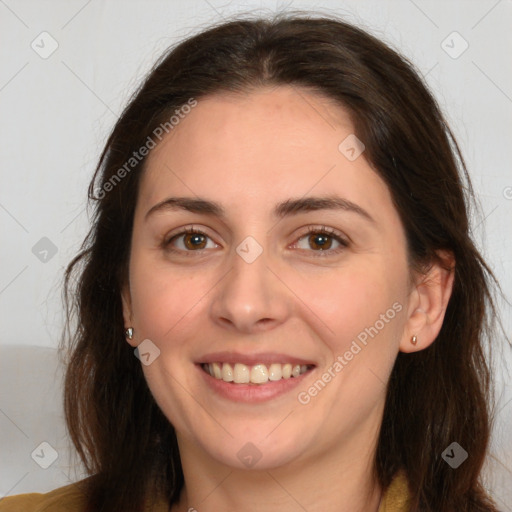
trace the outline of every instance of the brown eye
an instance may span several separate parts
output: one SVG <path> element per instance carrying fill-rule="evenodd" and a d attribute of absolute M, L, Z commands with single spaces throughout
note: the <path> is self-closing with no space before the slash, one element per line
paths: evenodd
<path fill-rule="evenodd" d="M 192 250 L 197 249 L 204 249 L 206 236 L 198 233 L 188 233 L 184 235 L 183 241 L 184 239 L 184 244 L 187 248 Z"/>
<path fill-rule="evenodd" d="M 329 250 L 332 245 L 332 236 L 321 233 L 317 233 L 309 235 L 308 240 L 311 247 L 316 248 L 320 250 Z"/>
<path fill-rule="evenodd" d="M 295 245 L 300 249 L 313 253 L 314 256 L 326 256 L 336 254 L 340 252 L 350 244 L 340 235 L 329 228 L 323 227 L 321 228 L 311 228 L 303 235 L 299 239 Z M 205 249 L 218 247 L 212 240 L 213 247 L 207 247 L 208 241 L 212 239 L 201 231 L 191 228 L 183 231 L 173 236 L 162 244 L 163 248 L 168 251 L 190 255 L 195 252 L 202 253 Z M 301 247 L 300 244 L 304 244 L 304 239 L 306 247 Z M 333 243 L 338 245 L 333 249 Z"/>
<path fill-rule="evenodd" d="M 203 232 L 193 229 L 187 229 L 182 232 L 173 236 L 163 243 L 163 248 L 172 252 L 180 252 L 184 253 L 197 252 L 207 248 L 207 244 L 210 237 Z M 217 245 L 212 243 L 214 247 Z"/>
<path fill-rule="evenodd" d="M 326 256 L 339 253 L 350 244 L 340 235 L 335 232 L 331 229 L 326 227 L 318 228 L 313 227 L 308 230 L 305 235 L 301 236 L 296 244 L 298 248 L 314 253 L 318 253 L 313 256 Z M 338 245 L 333 248 L 332 249 L 333 243 Z M 300 246 L 301 243 L 306 246 Z"/>

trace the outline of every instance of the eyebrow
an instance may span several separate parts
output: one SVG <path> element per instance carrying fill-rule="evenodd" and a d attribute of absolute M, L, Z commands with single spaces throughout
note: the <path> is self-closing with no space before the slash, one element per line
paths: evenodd
<path fill-rule="evenodd" d="M 344 198 L 335 195 L 316 197 L 307 197 L 296 199 L 291 198 L 274 206 L 273 216 L 280 219 L 306 212 L 321 210 L 340 210 L 355 213 L 372 223 L 376 223 L 375 219 L 364 209 L 358 205 Z M 225 210 L 221 204 L 213 201 L 198 197 L 169 197 L 150 208 L 145 216 L 145 220 L 151 215 L 157 212 L 182 210 L 194 213 L 218 217 L 222 219 L 226 219 L 226 214 Z"/>

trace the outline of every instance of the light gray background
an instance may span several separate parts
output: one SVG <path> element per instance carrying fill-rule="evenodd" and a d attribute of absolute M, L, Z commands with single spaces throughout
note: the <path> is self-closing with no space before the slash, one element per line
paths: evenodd
<path fill-rule="evenodd" d="M 73 461 L 64 429 L 60 401 L 62 368 L 58 368 L 55 353 L 62 327 L 61 283 L 64 267 L 76 253 L 87 230 L 86 189 L 106 138 L 133 90 L 162 51 L 179 40 L 235 13 L 267 14 L 277 10 L 306 9 L 324 14 L 342 14 L 346 20 L 361 25 L 410 58 L 432 88 L 458 139 L 479 197 L 480 210 L 475 212 L 473 226 L 476 242 L 498 277 L 506 298 L 512 297 L 511 247 L 510 230 L 512 215 L 512 59 L 512 2 L 508 0 L 431 0 L 287 2 L 229 2 L 217 0 L 135 1 L 28 1 L 0 0 L 0 109 L 1 171 L 0 208 L 1 238 L 0 249 L 0 496 L 32 491 L 43 492 L 79 479 L 82 467 Z M 512 368 L 510 350 L 503 348 L 503 340 L 495 340 L 498 347 L 496 370 L 499 414 L 493 438 L 492 454 L 486 470 L 487 483 L 503 511 L 512 511 L 512 384 L 504 364 Z M 30 455 L 49 449 L 37 447 L 46 441 L 58 452 L 58 458 L 47 470 L 40 467 Z M 506 332 L 511 333 L 512 317 L 510 307 L 500 303 Z M 45 254 L 43 237 L 50 239 L 57 252 Z M 49 57 L 43 53 L 50 51 L 53 38 L 59 46 Z M 458 57 L 466 42 L 470 46 Z"/>

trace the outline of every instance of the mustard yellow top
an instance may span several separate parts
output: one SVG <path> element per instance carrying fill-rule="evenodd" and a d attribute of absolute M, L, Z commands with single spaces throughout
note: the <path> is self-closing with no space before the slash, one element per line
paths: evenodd
<path fill-rule="evenodd" d="M 36 493 L 22 494 L 14 496 L 8 496 L 0 499 L 0 512 L 82 512 L 84 503 L 84 497 L 77 488 L 76 484 L 71 484 L 46 493 Z M 378 512 L 409 512 L 409 506 L 410 492 L 408 488 L 407 480 L 403 472 L 399 472 L 394 478 L 390 486 L 384 495 L 380 506 Z M 147 512 L 168 512 L 167 504 L 161 500 L 153 509 Z"/>

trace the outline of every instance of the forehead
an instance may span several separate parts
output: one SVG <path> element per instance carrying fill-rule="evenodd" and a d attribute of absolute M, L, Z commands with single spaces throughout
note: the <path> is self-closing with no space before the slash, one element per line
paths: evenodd
<path fill-rule="evenodd" d="M 335 192 L 355 200 L 370 203 L 383 195 L 390 199 L 386 186 L 362 156 L 351 162 L 339 149 L 340 143 L 355 132 L 349 114 L 343 107 L 326 98 L 303 89 L 281 86 L 274 88 L 267 88 L 244 94 L 229 94 L 215 95 L 199 99 L 197 104 L 149 155 L 139 193 L 141 204 L 150 205 L 163 199 L 166 194 L 207 196 L 232 205 L 261 207 L 265 201 L 273 205 L 283 197 L 302 197 L 310 191 L 317 193 Z"/>

